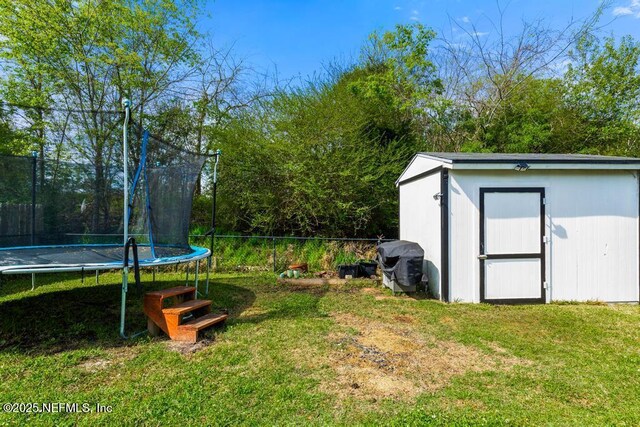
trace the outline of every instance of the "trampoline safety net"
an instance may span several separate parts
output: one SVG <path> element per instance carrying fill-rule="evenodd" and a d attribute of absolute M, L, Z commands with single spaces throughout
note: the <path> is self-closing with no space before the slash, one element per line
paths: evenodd
<path fill-rule="evenodd" d="M 50 155 L 43 159 L 38 157 L 0 156 L 0 247 L 11 247 L 80 244 L 123 244 L 123 171 L 120 151 L 122 142 L 115 125 L 110 141 L 112 148 L 109 156 L 85 156 L 79 153 L 64 161 Z M 196 182 L 204 164 L 206 157 L 164 141 L 131 124 L 130 130 L 129 187 L 129 233 L 139 243 L 148 244 L 151 258 L 178 256 L 191 252 L 188 239 L 192 202 Z M 118 123 L 121 118 L 114 118 L 114 123 Z"/>
<path fill-rule="evenodd" d="M 139 165 L 134 174 L 132 182 L 130 217 L 130 231 L 139 243 L 148 243 L 155 258 L 179 255 L 190 250 L 188 239 L 193 196 L 197 179 L 207 157 L 174 146 L 150 135 L 148 131 L 137 129 L 138 138 L 141 142 L 141 151 Z"/>

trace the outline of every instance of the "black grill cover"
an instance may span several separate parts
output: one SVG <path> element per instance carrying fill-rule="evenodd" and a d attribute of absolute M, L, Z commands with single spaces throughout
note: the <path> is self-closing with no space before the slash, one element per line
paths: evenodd
<path fill-rule="evenodd" d="M 422 278 L 422 271 L 424 255 L 424 251 L 417 243 L 400 240 L 380 244 L 377 249 L 378 262 L 383 273 L 389 280 L 394 280 L 399 284 L 405 286 L 413 286 L 419 284 Z"/>

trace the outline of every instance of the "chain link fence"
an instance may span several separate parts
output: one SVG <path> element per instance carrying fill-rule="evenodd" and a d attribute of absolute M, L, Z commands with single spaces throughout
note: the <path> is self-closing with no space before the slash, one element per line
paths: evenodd
<path fill-rule="evenodd" d="M 262 271 L 281 272 L 286 270 L 292 264 L 307 263 L 309 272 L 326 272 L 335 271 L 339 264 L 352 263 L 361 259 L 374 259 L 376 254 L 376 248 L 379 243 L 393 239 L 371 238 L 332 238 L 280 236 L 215 235 L 213 249 L 213 267 L 216 272 L 239 272 Z M 210 246 L 210 238 L 203 235 L 191 235 L 192 245 Z"/>

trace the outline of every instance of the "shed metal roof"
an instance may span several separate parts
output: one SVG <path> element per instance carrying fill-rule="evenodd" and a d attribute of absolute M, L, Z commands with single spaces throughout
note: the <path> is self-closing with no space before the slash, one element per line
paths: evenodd
<path fill-rule="evenodd" d="M 396 185 L 412 181 L 436 172 L 440 169 L 489 171 L 528 170 L 532 171 L 555 170 L 628 170 L 635 171 L 640 170 L 640 158 L 596 155 L 572 154 L 553 154 L 515 153 L 484 153 L 420 152 L 415 155 L 396 182 Z M 526 168 L 520 169 L 520 163 L 526 163 Z"/>
<path fill-rule="evenodd" d="M 523 161 L 530 163 L 565 163 L 569 164 L 573 163 L 588 164 L 640 164 L 640 158 L 597 155 L 571 154 L 546 154 L 524 153 L 483 153 L 441 152 L 423 152 L 418 154 L 428 156 L 449 163 L 511 163 Z"/>

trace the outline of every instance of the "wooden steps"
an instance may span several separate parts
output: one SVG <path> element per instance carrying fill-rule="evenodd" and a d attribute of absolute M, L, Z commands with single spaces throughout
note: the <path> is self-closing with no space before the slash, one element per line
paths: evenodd
<path fill-rule="evenodd" d="M 198 332 L 226 320 L 228 316 L 225 314 L 211 313 L 211 300 L 196 300 L 196 289 L 192 287 L 181 287 L 149 292 L 144 295 L 143 310 L 148 319 L 148 328 L 151 335 L 157 335 L 162 331 L 168 335 L 172 340 L 183 341 L 195 343 L 198 338 Z"/>
<path fill-rule="evenodd" d="M 191 295 L 195 296 L 195 291 L 196 291 L 195 287 L 183 286 L 178 287 L 170 288 L 163 290 L 154 291 L 146 293 L 145 298 L 146 296 L 153 297 L 160 297 L 161 299 L 184 295 L 193 294 Z"/>
<path fill-rule="evenodd" d="M 171 307 L 162 309 L 163 313 L 168 314 L 185 314 L 198 309 L 211 305 L 211 301 L 207 300 L 197 300 L 189 300 Z"/>
<path fill-rule="evenodd" d="M 178 327 L 178 335 L 180 337 L 175 340 L 183 341 L 196 342 L 198 333 L 200 331 L 225 321 L 228 316 L 227 314 L 209 313 L 208 314 L 201 316 L 183 324 Z"/>
<path fill-rule="evenodd" d="M 184 324 L 180 326 L 180 329 L 190 330 L 194 330 L 198 331 L 221 322 L 227 319 L 228 315 L 227 314 L 213 313 L 208 313 L 208 314 L 195 319 Z"/>

